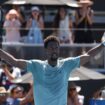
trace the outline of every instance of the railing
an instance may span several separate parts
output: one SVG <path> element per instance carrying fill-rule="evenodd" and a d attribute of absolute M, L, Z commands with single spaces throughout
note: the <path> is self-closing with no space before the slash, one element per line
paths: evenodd
<path fill-rule="evenodd" d="M 46 59 L 46 54 L 44 50 L 43 44 L 32 44 L 16 43 L 3 43 L 3 49 L 8 52 L 10 53 L 17 58 L 30 59 L 44 59 L 42 60 Z M 60 57 L 64 57 L 63 58 L 71 56 L 76 56 L 76 52 L 80 51 L 81 48 L 89 48 L 89 49 L 97 45 L 99 45 L 95 43 L 93 44 L 61 44 L 60 49 Z M 89 63 L 86 64 L 87 67 L 94 68 L 100 68 L 104 69 L 105 67 L 104 61 L 105 61 L 104 53 L 102 52 L 101 52 L 93 58 L 90 59 Z"/>

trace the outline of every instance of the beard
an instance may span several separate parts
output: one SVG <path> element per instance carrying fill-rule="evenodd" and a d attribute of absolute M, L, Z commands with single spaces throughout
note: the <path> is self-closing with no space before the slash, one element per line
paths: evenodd
<path fill-rule="evenodd" d="M 54 61 L 56 61 L 58 59 L 58 55 L 55 53 L 54 52 L 51 56 L 51 60 Z"/>

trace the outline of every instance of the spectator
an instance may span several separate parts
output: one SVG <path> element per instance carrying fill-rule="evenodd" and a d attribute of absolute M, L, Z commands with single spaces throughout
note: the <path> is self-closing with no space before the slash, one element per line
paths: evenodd
<path fill-rule="evenodd" d="M 10 88 L 8 87 L 13 83 L 11 81 L 16 78 L 17 78 L 21 77 L 21 73 L 20 69 L 16 67 L 12 67 L 10 64 L 5 62 L 6 63 L 2 63 L 1 65 L 1 69 L 0 80 L 0 84 L 1 86 L 5 86 L 6 89 Z"/>
<path fill-rule="evenodd" d="M 4 64 L 3 63 L 2 68 L 3 70 L 7 77 L 8 77 L 9 81 L 13 80 L 13 79 L 21 77 L 21 70 L 19 68 L 13 67 L 8 63 Z M 12 72 L 12 74 L 9 73 Z"/>
<path fill-rule="evenodd" d="M 7 13 L 5 22 L 4 23 L 4 27 L 6 31 L 6 42 L 19 42 L 21 38 L 20 35 L 20 29 L 21 23 L 19 19 L 19 15 L 16 10 L 12 9 Z"/>
<path fill-rule="evenodd" d="M 26 25 L 26 19 L 24 10 L 25 10 L 24 6 L 14 5 L 13 4 L 13 9 L 14 9 L 18 12 L 19 16 L 19 21 L 20 19 L 21 25 L 20 32 L 22 37 L 27 35 L 27 30 L 25 29 Z"/>
<path fill-rule="evenodd" d="M 23 90 L 24 92 L 23 88 L 17 85 L 12 85 L 9 90 L 10 94 L 10 95 L 7 99 L 7 103 L 10 105 L 18 105 L 18 98 L 22 98 L 23 96 Z"/>
<path fill-rule="evenodd" d="M 14 8 L 17 12 L 18 13 L 20 22 L 23 23 L 25 22 L 25 15 L 20 6 L 18 5 L 13 5 L 13 10 Z"/>
<path fill-rule="evenodd" d="M 59 39 L 61 43 L 73 43 L 73 37 L 72 34 L 73 36 L 72 32 L 72 28 L 73 26 L 72 21 L 68 14 L 66 9 L 64 7 L 60 7 L 54 19 L 53 27 L 55 28 L 54 33 L 56 33 L 56 34 Z"/>
<path fill-rule="evenodd" d="M 103 99 L 102 94 L 102 93 L 101 89 L 97 90 L 93 93 L 92 99 L 102 100 Z"/>
<path fill-rule="evenodd" d="M 98 89 L 92 94 L 94 95 L 90 98 L 89 103 L 89 105 L 104 105 L 105 103 L 105 99 L 104 101 L 105 97 L 104 99 L 105 94 L 105 90 L 104 92 L 103 89 Z"/>
<path fill-rule="evenodd" d="M 0 87 L 0 105 L 7 105 L 6 100 L 8 96 L 8 94 L 9 94 L 5 88 L 6 87 L 1 86 L 3 87 Z"/>
<path fill-rule="evenodd" d="M 101 100 L 105 99 L 105 87 L 104 86 L 101 88 L 96 90 L 93 94 L 92 98 L 94 99 Z"/>
<path fill-rule="evenodd" d="M 35 6 L 31 8 L 31 18 L 28 20 L 26 28 L 27 27 L 29 29 L 28 36 L 28 40 L 26 40 L 30 43 L 42 44 L 43 42 L 43 35 L 41 30 L 45 29 L 44 28 L 44 23 L 41 13 L 40 9 L 36 6 Z"/>
<path fill-rule="evenodd" d="M 68 98 L 67 105 L 83 105 L 84 101 L 84 96 L 79 94 L 79 93 L 81 89 L 81 87 L 77 86 L 76 85 L 74 82 L 71 82 L 68 88 Z"/>
<path fill-rule="evenodd" d="M 94 41 L 92 34 L 92 30 L 91 30 L 93 23 L 92 16 L 93 18 L 93 11 L 90 6 L 94 3 L 93 2 L 89 0 L 80 0 L 79 3 L 81 4 L 81 8 L 76 11 L 75 18 L 76 29 L 77 29 L 75 33 L 75 35 L 74 42 L 77 43 L 93 43 Z M 82 52 L 80 50 L 78 55 Z M 86 51 L 89 50 L 88 48 Z"/>
<path fill-rule="evenodd" d="M 10 97 L 7 98 L 7 102 L 9 105 L 25 105 L 25 104 L 28 104 L 28 102 L 33 101 L 33 96 L 32 95 L 34 95 L 32 94 L 32 90 L 33 88 L 30 89 L 30 91 L 27 94 L 26 96 L 24 96 L 23 92 L 24 91 L 23 88 L 17 85 L 14 85 L 10 88 Z M 23 97 L 24 96 L 24 97 Z"/>

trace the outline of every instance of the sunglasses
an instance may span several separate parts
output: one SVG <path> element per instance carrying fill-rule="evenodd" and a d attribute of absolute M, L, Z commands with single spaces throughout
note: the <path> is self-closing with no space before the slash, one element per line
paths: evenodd
<path fill-rule="evenodd" d="M 0 97 L 5 96 L 7 96 L 7 93 L 0 93 Z"/>
<path fill-rule="evenodd" d="M 18 93 L 17 94 L 24 91 L 20 90 L 16 90 L 18 91 L 14 91 L 14 93 Z"/>

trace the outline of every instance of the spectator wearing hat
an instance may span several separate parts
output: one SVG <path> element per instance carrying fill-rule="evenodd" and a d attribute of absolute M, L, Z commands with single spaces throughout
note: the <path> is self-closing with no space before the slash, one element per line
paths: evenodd
<path fill-rule="evenodd" d="M 79 86 L 75 86 L 77 85 L 73 82 L 71 82 L 68 88 L 68 96 L 67 105 L 83 105 L 84 101 L 84 96 L 79 94 L 79 93 L 81 89 L 81 87 Z"/>
<path fill-rule="evenodd" d="M 19 42 L 21 38 L 20 35 L 20 29 L 21 23 L 19 19 L 20 19 L 18 12 L 14 9 L 13 9 L 9 10 L 9 11 L 6 15 L 4 23 L 4 26 L 3 24 L 5 31 L 6 29 L 6 40 L 5 38 L 6 42 Z"/>
<path fill-rule="evenodd" d="M 1 86 L 3 87 L 0 87 L 0 105 L 7 105 L 6 100 L 8 96 L 8 94 L 9 94 L 5 88 L 6 87 Z"/>
<path fill-rule="evenodd" d="M 28 36 L 28 41 L 27 42 L 31 43 L 42 44 L 43 42 L 43 36 L 42 31 L 44 28 L 44 23 L 41 13 L 40 9 L 36 6 L 35 6 L 31 8 L 31 18 L 28 20 L 26 28 L 27 27 L 29 29 Z"/>
<path fill-rule="evenodd" d="M 74 42 L 77 43 L 93 43 L 94 41 L 92 34 L 92 30 L 91 30 L 93 23 L 93 11 L 90 6 L 94 3 L 93 2 L 89 0 L 80 0 L 79 3 L 81 6 L 76 12 L 75 15 L 75 22 L 76 28 Z M 83 49 L 79 49 L 82 51 L 78 51 L 78 54 L 76 55 L 80 55 L 80 52 L 81 54 Z M 86 49 L 86 51 L 90 49 L 88 49 L 84 48 Z"/>

